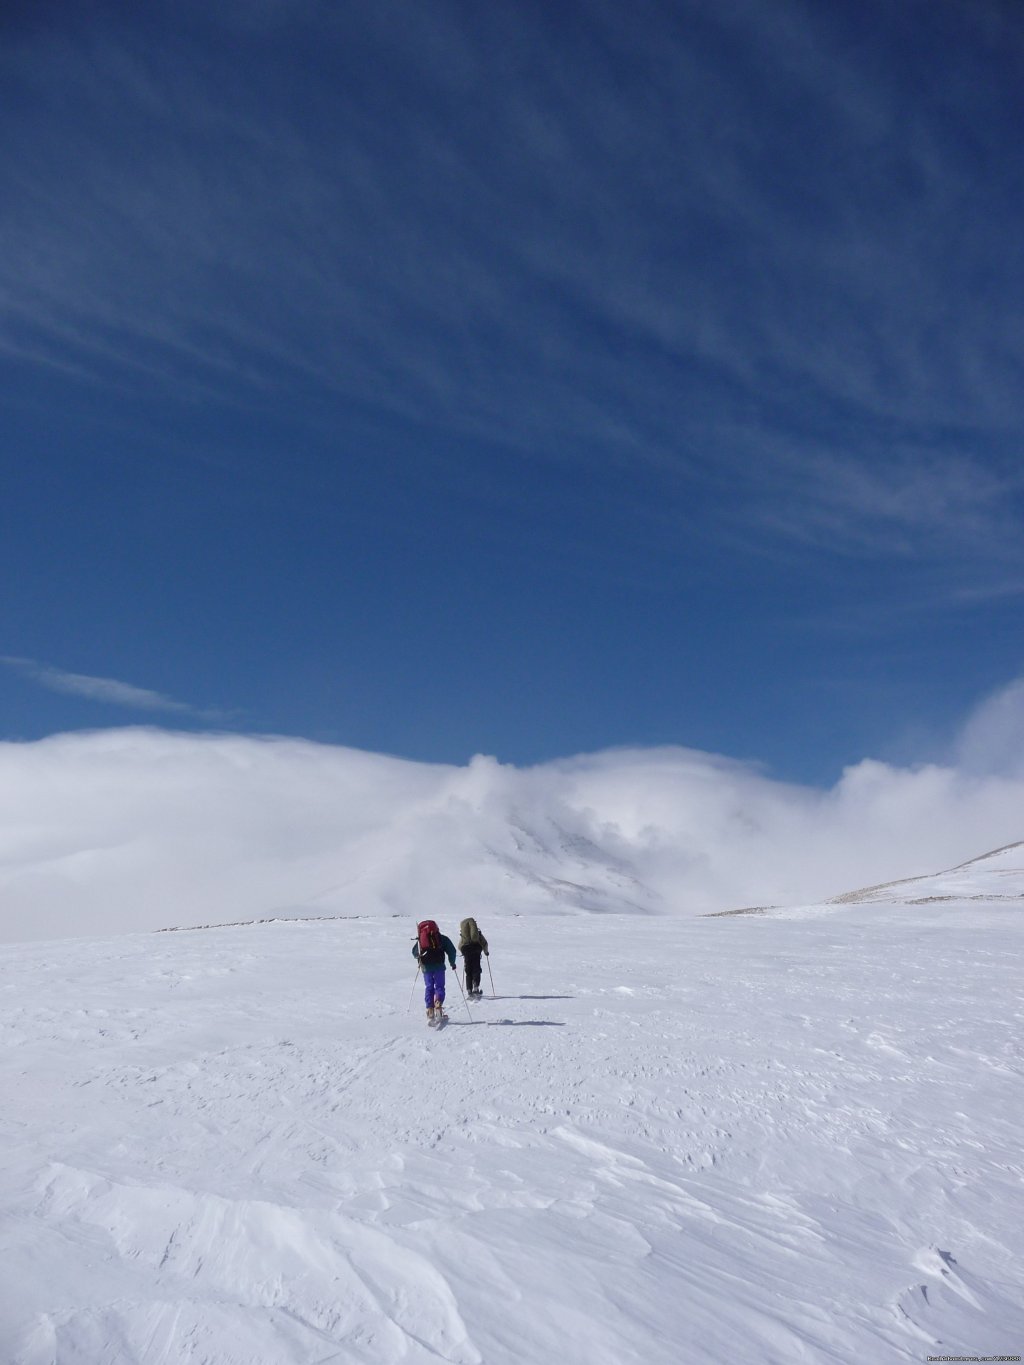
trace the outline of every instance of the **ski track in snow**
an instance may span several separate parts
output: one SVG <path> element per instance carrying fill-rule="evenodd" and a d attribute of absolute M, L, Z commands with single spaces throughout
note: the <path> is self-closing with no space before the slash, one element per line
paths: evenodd
<path fill-rule="evenodd" d="M 769 916 L 656 921 L 619 916 L 480 919 L 490 939 L 497 996 L 472 1005 L 472 1023 L 449 973 L 449 1026 L 428 1032 L 409 950 L 409 928 L 397 920 L 262 924 L 167 935 L 9 946 L 0 952 L 2 1042 L 0 1360 L 11 1365 L 308 1365 L 331 1362 L 600 1365 L 921 1361 L 929 1354 L 1018 1353 L 1024 1345 L 1024 1164 L 1021 1117 L 1022 919 L 1014 910 L 962 905 L 815 907 Z"/>

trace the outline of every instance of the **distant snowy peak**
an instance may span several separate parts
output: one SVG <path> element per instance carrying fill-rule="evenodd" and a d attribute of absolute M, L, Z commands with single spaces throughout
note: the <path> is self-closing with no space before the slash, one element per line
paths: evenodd
<path fill-rule="evenodd" d="M 586 835 L 565 829 L 555 818 L 547 817 L 530 821 L 519 812 L 512 813 L 503 847 L 487 846 L 486 853 L 504 877 L 549 899 L 555 906 L 601 913 L 650 913 L 659 907 L 660 896 L 641 880 L 629 859 L 598 845 Z"/>
<path fill-rule="evenodd" d="M 432 810 L 414 809 L 407 817 L 354 843 L 345 852 L 346 877 L 311 899 L 275 907 L 272 913 L 281 918 L 395 914 L 432 915 L 445 921 L 479 913 L 481 905 L 517 912 L 570 912 L 650 914 L 663 908 L 661 895 L 645 883 L 625 850 L 601 846 L 587 834 L 543 812 L 503 809 L 496 802 L 475 808 L 460 799 L 448 799 Z"/>
<path fill-rule="evenodd" d="M 975 866 L 982 863 L 998 865 L 1008 869 L 1016 870 L 1024 865 L 1024 840 L 1006 845 L 976 857 L 955 867 L 950 871 L 958 871 Z"/>
<path fill-rule="evenodd" d="M 900 902 L 913 905 L 955 901 L 1009 902 L 1024 903 L 1024 842 L 1017 842 L 988 852 L 943 872 L 866 887 L 831 898 L 827 904 L 838 905 Z"/>

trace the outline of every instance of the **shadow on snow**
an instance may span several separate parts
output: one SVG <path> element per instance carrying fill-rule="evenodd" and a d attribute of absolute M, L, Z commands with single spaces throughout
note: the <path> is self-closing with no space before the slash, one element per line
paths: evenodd
<path fill-rule="evenodd" d="M 517 995 L 494 996 L 484 997 L 484 1001 L 479 1003 L 484 1003 L 488 1000 L 539 1000 L 543 1001 L 550 1000 L 560 1000 L 577 998 L 573 995 L 566 995 Z"/>

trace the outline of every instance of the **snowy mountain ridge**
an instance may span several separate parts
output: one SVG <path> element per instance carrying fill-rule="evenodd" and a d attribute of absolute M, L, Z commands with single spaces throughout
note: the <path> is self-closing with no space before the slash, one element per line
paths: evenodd
<path fill-rule="evenodd" d="M 977 856 L 942 872 L 920 877 L 903 879 L 847 892 L 830 899 L 829 904 L 863 904 L 902 901 L 912 905 L 967 900 L 994 903 L 1005 901 L 1024 902 L 1024 842 L 1016 842 Z"/>
<path fill-rule="evenodd" d="M 990 851 L 942 872 L 865 887 L 842 893 L 818 904 L 817 909 L 825 914 L 829 907 L 850 907 L 877 903 L 923 905 L 945 902 L 978 902 L 990 905 L 1024 902 L 1024 841 Z M 609 882 L 614 880 L 616 900 L 608 889 L 537 872 L 527 859 L 516 860 L 490 849 L 496 866 L 507 867 L 509 877 L 519 878 L 540 897 L 549 899 L 549 914 L 568 907 L 589 912 L 650 914 L 659 912 L 658 897 L 613 862 L 607 872 Z M 291 911 L 230 922 L 234 925 L 273 922 L 277 920 L 354 919 L 372 917 L 357 913 L 332 915 L 320 907 L 310 912 L 297 908 Z M 743 915 L 786 915 L 796 913 L 799 907 L 762 905 L 708 912 L 705 918 L 726 918 Z M 173 926 L 182 929 L 232 927 L 223 923 Z M 558 853 L 545 846 L 545 857 L 556 858 Z M 520 827 L 519 836 L 532 841 L 533 837 Z M 480 902 L 500 906 L 500 899 Z M 596 858 L 595 865 L 602 867 L 605 860 Z M 390 918 L 404 917 L 396 910 Z M 450 910 L 446 919 L 456 918 Z"/>

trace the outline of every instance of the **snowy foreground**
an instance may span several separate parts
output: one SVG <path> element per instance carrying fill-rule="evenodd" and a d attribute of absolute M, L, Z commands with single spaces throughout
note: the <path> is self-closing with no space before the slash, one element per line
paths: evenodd
<path fill-rule="evenodd" d="M 320 1362 L 607 1365 L 716 1362 L 923 1361 L 930 1355 L 1015 1354 L 1024 1350 L 1023 906 L 1020 878 L 1003 883 L 1006 900 L 973 901 L 969 876 L 939 901 L 922 901 L 917 884 L 859 903 L 687 920 L 618 916 L 487 917 L 497 998 L 465 1010 L 451 978 L 451 1024 L 428 1032 L 409 954 L 411 925 L 400 919 L 298 922 L 9 946 L 0 951 L 3 1110 L 0 1119 L 0 1359 L 7 1365 L 285 1365 Z"/>

